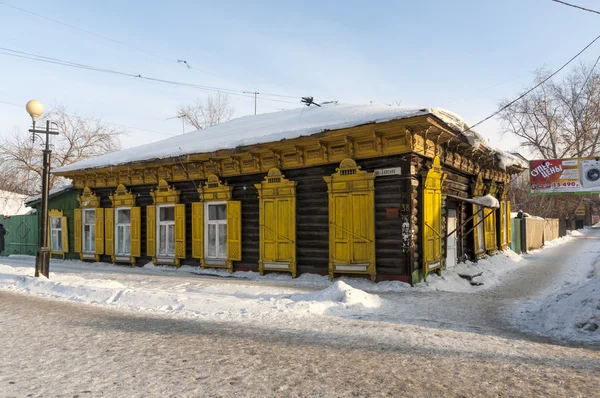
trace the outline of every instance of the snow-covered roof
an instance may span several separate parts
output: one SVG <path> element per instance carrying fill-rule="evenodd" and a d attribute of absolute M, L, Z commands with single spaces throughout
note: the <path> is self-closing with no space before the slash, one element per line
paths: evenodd
<path fill-rule="evenodd" d="M 320 133 L 325 131 L 352 127 L 370 123 L 379 123 L 425 115 L 433 115 L 452 128 L 460 132 L 468 129 L 467 124 L 456 114 L 440 108 L 423 108 L 377 105 L 351 105 L 333 103 L 317 107 L 306 107 L 272 113 L 240 117 L 224 123 L 159 141 L 88 159 L 55 169 L 56 173 L 108 167 L 143 161 L 149 161 L 186 155 L 211 152 L 224 149 L 233 149 L 244 146 L 272 142 Z M 486 140 L 473 130 L 462 134 L 476 150 L 482 144 L 487 146 Z M 504 167 L 511 165 L 512 160 L 508 159 Z"/>
<path fill-rule="evenodd" d="M 52 188 L 49 192 L 49 197 L 52 197 L 58 194 L 73 188 L 72 182 L 64 185 Z M 39 195 L 34 195 L 26 198 L 25 203 L 27 204 L 31 204 L 41 199 L 41 194 L 37 194 Z"/>
<path fill-rule="evenodd" d="M 0 190 L 0 215 L 8 216 L 21 215 L 25 214 L 31 211 L 32 209 L 26 206 L 25 201 L 27 195 L 17 193 L 9 191 Z"/>

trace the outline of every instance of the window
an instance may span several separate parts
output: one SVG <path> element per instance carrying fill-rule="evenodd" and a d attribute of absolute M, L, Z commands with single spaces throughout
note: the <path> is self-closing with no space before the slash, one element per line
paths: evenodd
<path fill-rule="evenodd" d="M 95 209 L 83 209 L 83 253 L 94 253 L 95 251 L 96 228 L 95 223 Z"/>
<path fill-rule="evenodd" d="M 131 208 L 117 208 L 115 218 L 116 218 L 115 229 L 115 234 L 116 240 L 115 244 L 116 248 L 116 255 L 121 256 L 127 256 L 131 254 Z"/>
<path fill-rule="evenodd" d="M 205 248 L 206 258 L 215 259 L 227 259 L 227 206 L 226 202 L 212 202 L 205 205 L 206 228 L 205 233 L 206 239 Z"/>
<path fill-rule="evenodd" d="M 50 229 L 51 233 L 50 235 L 51 243 L 50 241 L 51 247 L 51 252 L 63 252 L 62 231 L 62 217 L 50 216 Z"/>
<path fill-rule="evenodd" d="M 158 247 L 158 256 L 171 257 L 175 257 L 175 207 L 171 205 L 166 206 L 161 206 L 157 207 L 157 218 L 158 220 L 157 225 Z"/>

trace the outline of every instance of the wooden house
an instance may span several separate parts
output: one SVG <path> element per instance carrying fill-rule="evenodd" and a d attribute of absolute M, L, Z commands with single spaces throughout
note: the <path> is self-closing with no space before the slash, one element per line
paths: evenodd
<path fill-rule="evenodd" d="M 466 124 L 456 115 L 439 109 L 329 104 L 267 114 L 243 117 L 216 126 L 80 162 L 53 171 L 70 179 L 79 191 L 79 208 L 74 210 L 74 248 L 84 260 L 134 264 L 184 264 L 240 270 L 289 272 L 293 276 L 304 273 L 365 275 L 373 280 L 399 280 L 415 283 L 432 271 L 456 264 L 459 259 L 479 257 L 508 247 L 510 206 L 505 199 L 511 176 L 526 167 L 518 158 L 490 149 L 476 133 L 466 131 Z M 463 200 L 488 194 L 498 197 L 501 209 L 480 209 L 478 205 Z"/>
<path fill-rule="evenodd" d="M 74 211 L 80 207 L 77 198 L 79 191 L 70 184 L 61 186 L 50 190 L 48 201 L 49 229 L 49 236 L 50 254 L 51 258 L 74 259 L 79 259 L 79 253 L 74 250 L 75 231 L 74 224 Z M 34 249 L 32 254 L 36 254 L 39 241 L 38 231 L 37 228 L 40 223 L 41 211 L 41 196 L 39 195 L 28 198 L 25 204 L 35 209 L 37 213 L 33 216 L 36 220 L 31 227 L 32 232 L 30 235 L 34 242 Z"/>

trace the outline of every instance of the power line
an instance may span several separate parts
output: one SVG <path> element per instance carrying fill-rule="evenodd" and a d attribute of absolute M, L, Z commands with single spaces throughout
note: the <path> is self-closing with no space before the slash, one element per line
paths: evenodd
<path fill-rule="evenodd" d="M 586 11 L 598 14 L 600 14 L 600 12 L 590 9 L 586 8 L 576 5 L 562 1 L 558 0 L 552 0 L 552 1 L 569 6 L 575 8 Z"/>
<path fill-rule="evenodd" d="M 585 47 L 553 73 L 548 76 L 539 83 L 530 89 L 489 116 L 485 118 L 468 128 L 461 133 L 464 133 L 470 131 L 477 126 L 483 123 L 497 115 L 518 101 L 523 98 L 536 89 L 545 83 L 553 77 L 568 65 L 586 50 L 600 38 L 600 34 L 588 44 Z"/>
<path fill-rule="evenodd" d="M 189 83 L 150 77 L 109 69 L 87 65 L 31 53 L 0 47 L 0 54 L 14 57 L 27 59 L 35 61 L 53 64 L 104 73 L 117 75 L 150 81 L 173 85 L 192 88 L 205 91 L 214 92 L 222 92 L 227 94 L 251 98 L 255 97 L 244 94 L 242 91 L 237 91 L 229 89 L 210 86 L 206 86 Z M 295 102 L 269 98 L 260 98 L 267 101 L 289 103 L 295 104 Z"/>
<path fill-rule="evenodd" d="M 167 57 L 127 43 L 83 28 L 52 18 L 18 7 L 0 0 L 0 4 L 20 11 L 52 22 L 90 35 L 95 36 L 114 43 L 131 48 L 136 50 L 161 59 L 170 63 L 184 64 L 187 69 L 194 70 L 217 77 L 222 78 L 223 77 L 203 69 L 190 65 L 190 63 L 183 59 L 175 59 Z M 292 96 L 276 94 L 264 94 L 262 95 L 286 98 L 298 98 L 301 96 Z"/>
<path fill-rule="evenodd" d="M 111 42 L 128 47 L 152 56 L 159 58 L 168 62 L 177 63 L 184 62 L 188 69 L 193 69 L 218 77 L 218 75 L 202 69 L 193 67 L 183 60 L 175 60 L 147 50 L 109 37 L 104 35 L 87 30 L 46 16 L 7 3 L 0 0 L 0 4 L 20 11 L 52 22 L 87 34 L 98 37 Z"/>

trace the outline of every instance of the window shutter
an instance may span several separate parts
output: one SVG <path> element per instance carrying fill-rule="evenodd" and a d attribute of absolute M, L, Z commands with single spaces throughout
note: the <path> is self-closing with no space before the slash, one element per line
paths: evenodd
<path fill-rule="evenodd" d="M 105 223 L 105 254 L 110 255 L 114 255 L 114 232 L 115 228 L 114 223 L 114 208 L 105 208 L 105 218 L 104 216 Z"/>
<path fill-rule="evenodd" d="M 507 243 L 511 243 L 512 241 L 512 223 L 511 214 L 510 201 L 506 201 L 507 224 L 508 233 L 507 236 Z"/>
<path fill-rule="evenodd" d="M 104 208 L 96 208 L 95 211 L 95 253 L 99 255 L 104 254 Z M 81 232 L 81 227 L 79 229 Z"/>
<path fill-rule="evenodd" d="M 204 202 L 193 202 L 192 205 L 192 258 L 203 258 L 203 242 L 204 224 L 203 220 L 204 214 Z"/>
<path fill-rule="evenodd" d="M 146 207 L 146 238 L 147 242 L 146 247 L 146 252 L 147 256 L 154 257 L 156 256 L 156 208 L 153 204 Z"/>
<path fill-rule="evenodd" d="M 131 237 L 131 257 L 141 257 L 141 244 L 140 246 L 141 238 L 141 227 L 140 229 L 141 221 L 141 207 L 131 207 L 131 225 L 130 229 Z"/>
<path fill-rule="evenodd" d="M 506 225 L 505 214 L 505 202 L 501 200 L 500 205 L 499 212 L 500 216 L 499 229 L 499 237 L 500 247 L 504 246 L 506 244 L 504 230 Z"/>
<path fill-rule="evenodd" d="M 77 254 L 82 252 L 82 209 L 74 209 L 74 250 Z"/>
<path fill-rule="evenodd" d="M 68 225 L 67 217 L 62 215 L 61 219 L 61 223 L 62 243 L 63 243 L 62 250 L 63 253 L 67 253 L 69 250 L 69 244 Z"/>
<path fill-rule="evenodd" d="M 236 261 L 241 261 L 241 201 L 227 201 L 227 260 Z"/>
<path fill-rule="evenodd" d="M 186 256 L 186 249 L 185 245 L 186 241 L 185 231 L 186 227 L 185 216 L 185 204 L 175 204 L 174 208 L 175 212 L 175 257 L 177 258 L 184 259 Z"/>

